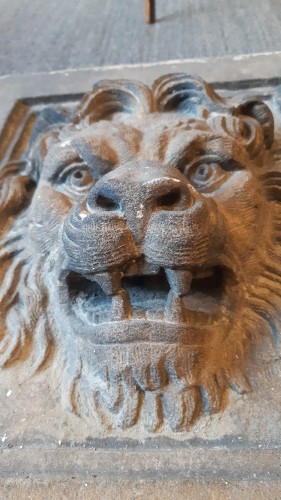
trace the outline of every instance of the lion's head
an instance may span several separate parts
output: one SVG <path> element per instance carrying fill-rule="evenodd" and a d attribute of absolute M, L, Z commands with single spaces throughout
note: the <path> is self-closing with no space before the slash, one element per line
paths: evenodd
<path fill-rule="evenodd" d="M 221 407 L 224 393 L 229 386 L 243 392 L 250 389 L 245 372 L 253 347 L 264 337 L 275 339 L 281 290 L 280 267 L 280 216 L 278 206 L 280 175 L 272 160 L 273 118 L 267 104 L 252 98 L 240 102 L 220 97 L 203 80 L 182 74 L 162 76 L 152 87 L 129 81 L 101 81 L 83 99 L 73 115 L 50 110 L 39 118 L 26 156 L 22 161 L 9 163 L 1 171 L 1 213 L 3 232 L 0 251 L 2 282 L 0 290 L 1 322 L 0 365 L 4 367 L 20 361 L 28 372 L 41 369 L 54 360 L 63 363 L 62 395 L 66 405 L 79 414 L 100 420 L 108 427 L 130 427 L 140 421 L 148 430 L 156 431 L 163 423 L 173 430 L 186 430 L 202 411 L 217 412 Z"/>

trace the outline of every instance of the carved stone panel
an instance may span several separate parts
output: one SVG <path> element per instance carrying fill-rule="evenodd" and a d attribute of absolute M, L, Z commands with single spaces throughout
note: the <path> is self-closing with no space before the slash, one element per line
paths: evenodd
<path fill-rule="evenodd" d="M 272 442 L 273 434 L 264 430 L 270 421 L 280 427 L 276 398 L 271 417 L 261 407 L 266 397 L 271 398 L 279 379 L 281 288 L 281 197 L 281 159 L 278 88 L 274 85 L 260 85 L 262 89 L 239 86 L 211 86 L 200 78 L 182 73 L 172 73 L 159 78 L 151 85 L 126 79 L 97 81 L 86 95 L 17 102 L 2 132 L 0 150 L 2 154 L 0 204 L 1 231 L 0 254 L 1 285 L 0 290 L 1 318 L 0 355 L 1 377 L 7 400 L 4 419 L 2 443 L 9 439 L 6 422 L 8 418 L 16 440 L 39 438 L 45 420 L 44 437 L 59 444 L 114 439 L 134 443 L 147 439 L 168 439 L 180 443 L 238 439 L 240 428 L 246 440 L 256 440 L 260 430 Z M 17 416 L 21 404 L 26 405 L 21 423 L 12 416 L 15 407 Z M 244 417 L 249 424 L 240 427 Z"/>

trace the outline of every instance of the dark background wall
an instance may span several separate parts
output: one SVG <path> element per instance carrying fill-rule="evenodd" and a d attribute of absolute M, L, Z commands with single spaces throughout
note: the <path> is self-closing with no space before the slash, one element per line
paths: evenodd
<path fill-rule="evenodd" d="M 281 50 L 281 0 L 157 0 L 157 24 L 148 26 L 144 23 L 144 0 L 0 0 L 0 74 L 46 71 L 104 65 L 153 62 L 170 59 L 191 58 L 253 53 Z"/>

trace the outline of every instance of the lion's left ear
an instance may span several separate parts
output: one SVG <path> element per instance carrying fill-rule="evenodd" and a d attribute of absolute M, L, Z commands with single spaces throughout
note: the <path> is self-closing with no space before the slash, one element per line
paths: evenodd
<path fill-rule="evenodd" d="M 253 97 L 248 99 L 238 106 L 237 110 L 238 114 L 250 117 L 258 122 L 263 132 L 264 142 L 265 147 L 268 149 L 271 147 L 274 139 L 274 120 L 273 115 L 270 109 L 264 102 L 257 99 Z"/>
<path fill-rule="evenodd" d="M 13 161 L 15 162 L 10 162 L 3 167 L 0 172 L 0 219 L 3 215 L 6 218 L 11 215 L 15 215 L 28 205 L 34 189 L 35 183 L 31 176 L 27 174 L 29 161 Z"/>
<path fill-rule="evenodd" d="M 65 125 L 70 122 L 72 117 L 72 113 L 68 110 L 62 107 L 60 107 L 55 109 L 51 108 L 46 108 L 41 111 L 38 115 L 34 124 L 31 137 L 29 146 L 33 146 L 33 145 L 37 140 L 39 136 L 53 130 L 57 130 Z"/>

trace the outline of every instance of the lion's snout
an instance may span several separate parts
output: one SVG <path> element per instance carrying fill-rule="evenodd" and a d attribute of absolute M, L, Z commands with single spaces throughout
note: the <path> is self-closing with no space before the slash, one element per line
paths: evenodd
<path fill-rule="evenodd" d="M 98 273 L 122 266 L 142 256 L 159 267 L 179 268 L 203 266 L 212 263 L 223 245 L 221 225 L 214 213 L 216 207 L 214 203 L 199 195 L 183 175 L 177 169 L 152 162 L 137 161 L 121 166 L 103 177 L 91 188 L 83 204 L 76 205 L 65 222 L 63 237 L 69 267 L 73 270 L 86 273 L 92 272 Z"/>

